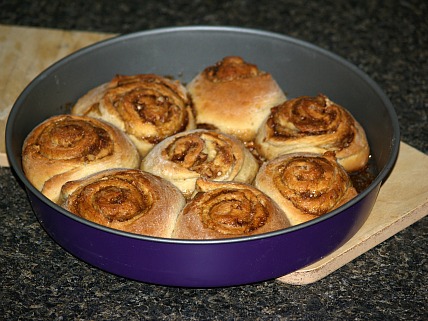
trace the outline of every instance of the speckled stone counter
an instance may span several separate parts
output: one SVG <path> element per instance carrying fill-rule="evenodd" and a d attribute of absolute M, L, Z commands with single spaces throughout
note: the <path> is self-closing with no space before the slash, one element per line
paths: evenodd
<path fill-rule="evenodd" d="M 37 221 L 24 191 L 9 168 L 0 168 L 0 314 L 4 320 L 269 320 L 428 320 L 428 260 L 427 249 L 428 219 L 424 218 L 320 281 L 306 286 L 292 286 L 274 280 L 236 287 L 212 289 L 191 289 L 166 287 L 136 282 L 104 272 L 73 257 L 49 238 Z M 0 4 L 0 23 L 4 24 L 119 33 L 125 33 L 162 27 L 189 25 L 232 25 L 278 32 L 310 42 L 338 54 L 358 66 L 377 82 L 389 97 L 396 109 L 402 133 L 402 140 L 428 154 L 428 4 L 424 1 L 320 1 L 316 2 L 288 1 L 251 2 L 253 1 L 30 1 L 4 0 Z"/>

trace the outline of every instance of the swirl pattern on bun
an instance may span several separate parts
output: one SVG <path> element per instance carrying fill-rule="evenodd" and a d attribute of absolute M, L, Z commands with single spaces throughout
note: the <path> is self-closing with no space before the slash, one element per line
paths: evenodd
<path fill-rule="evenodd" d="M 135 146 L 124 133 L 114 126 L 106 122 L 91 117 L 71 115 L 58 115 L 48 119 L 34 128 L 26 138 L 23 145 L 22 158 L 23 169 L 26 176 L 33 185 L 52 201 L 56 202 L 63 184 L 70 180 L 75 180 L 105 169 L 119 167 L 138 168 L 140 161 L 140 156 Z"/>
<path fill-rule="evenodd" d="M 333 153 L 327 153 L 324 155 L 309 153 L 294 153 L 280 156 L 263 164 L 259 171 L 255 180 L 255 186 L 262 191 L 271 197 L 280 207 L 284 211 L 292 225 L 296 225 L 321 216 L 337 208 L 350 200 L 358 194 L 354 188 L 348 175 L 341 165 L 337 163 Z"/>
<path fill-rule="evenodd" d="M 269 115 L 259 129 L 255 142 L 255 146 L 260 154 L 267 159 L 272 159 L 282 154 L 300 152 L 323 153 L 329 151 L 335 152 L 338 162 L 348 171 L 357 171 L 366 166 L 369 156 L 369 147 L 364 130 L 349 112 L 341 106 L 333 102 L 324 95 L 319 95 L 315 97 L 303 96 L 292 99 L 272 108 Z"/>
<path fill-rule="evenodd" d="M 186 130 L 193 129 L 195 125 L 193 112 L 186 88 L 180 82 L 152 74 L 140 74 L 131 76 L 118 75 L 109 82 L 96 87 L 79 99 L 72 109 L 72 114 L 85 115 L 103 119 L 115 125 L 126 133 L 138 148 L 139 152 L 143 157 L 156 144 L 167 137 Z"/>
<path fill-rule="evenodd" d="M 68 182 L 62 187 L 60 205 L 76 215 L 101 225 L 127 232 L 151 236 L 169 238 L 174 227 L 176 217 L 185 204 L 185 200 L 180 191 L 167 181 L 149 173 L 134 169 L 112 169 L 99 172 L 79 180 Z"/>
<path fill-rule="evenodd" d="M 243 143 L 233 136 L 210 130 L 198 129 L 177 134 L 166 139 L 155 146 L 143 160 L 141 165 L 141 169 L 162 177 L 170 181 L 180 189 L 188 199 L 194 192 L 196 180 L 201 177 L 216 181 L 235 181 L 247 183 L 251 183 L 257 173 L 259 167 L 258 163 L 249 150 L 245 147 Z"/>
<path fill-rule="evenodd" d="M 285 228 L 289 226 L 289 222 L 280 208 L 266 195 L 257 189 L 250 185 L 236 182 L 216 182 L 203 179 L 197 179 L 197 189 L 198 193 L 188 203 L 178 217 L 173 234 L 173 238 L 186 239 L 218 239 L 248 236 L 265 233 Z"/>

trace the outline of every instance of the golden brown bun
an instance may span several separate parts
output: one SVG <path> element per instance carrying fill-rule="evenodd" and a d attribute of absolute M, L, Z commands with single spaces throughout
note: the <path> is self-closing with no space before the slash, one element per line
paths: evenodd
<path fill-rule="evenodd" d="M 173 238 L 185 239 L 219 239 L 241 237 L 265 233 L 289 227 L 289 223 L 285 215 L 271 199 L 259 190 L 250 185 L 236 182 L 216 182 L 203 179 L 197 179 L 197 188 L 198 192 L 193 199 L 189 201 L 178 217 L 173 234 Z"/>
<path fill-rule="evenodd" d="M 165 238 L 170 237 L 178 214 L 185 205 L 185 200 L 180 191 L 167 181 L 154 175 L 139 170 L 123 169 L 112 169 L 97 173 L 82 179 L 66 183 L 62 188 L 60 205 L 76 215 L 101 225 L 127 232 Z"/>
<path fill-rule="evenodd" d="M 139 152 L 143 156 L 157 143 L 167 137 L 179 132 L 195 128 L 194 116 L 186 89 L 181 83 L 153 74 L 139 74 L 141 75 L 126 76 L 120 75 L 115 77 L 108 83 L 98 86 L 79 99 L 72 109 L 72 114 L 85 115 L 103 119 L 115 125 L 126 133 L 138 148 Z"/>
<path fill-rule="evenodd" d="M 141 165 L 141 169 L 162 177 L 170 181 L 180 189 L 187 199 L 194 193 L 197 178 L 202 177 L 212 180 L 219 181 L 235 181 L 247 183 L 251 183 L 257 173 L 259 166 L 257 161 L 241 141 L 234 137 L 216 131 L 199 129 L 177 134 L 166 139 L 155 146 L 143 160 Z"/>
<path fill-rule="evenodd" d="M 280 156 L 268 162 L 263 164 L 255 180 L 255 186 L 273 199 L 285 213 L 293 226 L 318 217 L 332 211 L 350 200 L 357 195 L 357 193 L 351 182 L 347 173 L 342 166 L 338 164 L 333 154 L 329 153 L 322 155 L 310 153 L 294 153 Z"/>
<path fill-rule="evenodd" d="M 101 120 L 83 116 L 67 115 L 60 115 L 51 117 L 39 125 L 29 134 L 24 142 L 22 156 L 23 170 L 29 181 L 49 199 L 56 202 L 58 198 L 62 185 L 68 181 L 77 179 L 105 169 L 119 167 L 138 168 L 140 164 L 140 156 L 135 146 L 124 133 L 114 126 Z"/>
<path fill-rule="evenodd" d="M 287 153 L 302 152 L 323 153 L 327 151 L 334 151 L 339 162 L 347 171 L 356 171 L 363 168 L 367 164 L 369 156 L 369 147 L 364 130 L 348 111 L 333 102 L 323 95 L 312 97 L 304 96 L 289 100 L 280 105 L 274 107 L 261 126 L 256 137 L 255 145 L 259 153 L 268 160 Z"/>
<path fill-rule="evenodd" d="M 254 65 L 247 63 L 240 57 L 227 57 L 213 66 L 208 67 L 200 73 L 188 84 L 187 88 L 192 98 L 196 115 L 196 120 L 198 127 L 211 128 L 216 128 L 225 133 L 234 135 L 244 141 L 251 141 L 254 137 L 260 124 L 269 113 L 271 107 L 283 102 L 286 98 L 279 86 L 269 73 L 261 71 Z"/>

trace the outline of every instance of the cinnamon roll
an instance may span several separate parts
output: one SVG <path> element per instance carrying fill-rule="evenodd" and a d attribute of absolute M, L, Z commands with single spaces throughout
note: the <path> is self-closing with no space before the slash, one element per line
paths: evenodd
<path fill-rule="evenodd" d="M 346 203 L 358 194 L 354 188 L 348 175 L 341 165 L 337 163 L 333 153 L 329 152 L 323 155 L 311 153 L 300 153 L 286 154 L 264 163 L 256 177 L 254 186 L 259 189 L 271 197 L 280 207 L 284 211 L 292 225 L 296 225 L 318 217 L 331 211 Z"/>
<path fill-rule="evenodd" d="M 286 99 L 285 95 L 271 75 L 264 71 L 259 70 L 257 66 L 246 62 L 241 57 L 227 57 L 202 71 L 188 84 L 187 88 L 192 98 L 196 114 L 196 121 L 198 128 L 218 129 L 225 133 L 234 135 L 244 141 L 252 141 L 263 119 L 269 114 L 270 108 L 282 102 Z"/>
<path fill-rule="evenodd" d="M 255 158 L 242 142 L 233 136 L 211 130 L 198 129 L 177 134 L 166 139 L 155 146 L 142 161 L 141 169 L 162 177 L 170 181 L 179 188 L 188 199 L 195 189 L 195 183 L 198 177 L 203 177 L 211 180 L 220 181 L 235 181 L 247 183 L 251 183 L 258 171 L 259 165 Z"/>
<path fill-rule="evenodd" d="M 185 205 L 185 200 L 180 191 L 167 181 L 149 173 L 133 169 L 111 169 L 102 171 L 79 180 L 67 182 L 62 188 L 61 192 L 60 205 L 76 215 L 101 225 L 127 232 L 165 238 L 171 237 L 177 215 Z"/>
<path fill-rule="evenodd" d="M 178 217 L 173 234 L 173 238 L 186 239 L 221 239 L 248 236 L 270 232 L 288 227 L 289 223 L 286 217 L 279 207 L 267 196 L 257 189 L 250 185 L 236 182 L 216 182 L 203 179 L 197 179 L 197 189 L 198 193 L 189 201 Z"/>
<path fill-rule="evenodd" d="M 323 153 L 327 151 L 334 151 L 340 164 L 349 172 L 360 170 L 367 164 L 369 156 L 369 147 L 364 130 L 348 111 L 341 106 L 333 102 L 324 95 L 319 95 L 315 97 L 302 96 L 285 102 L 272 108 L 270 113 L 261 126 L 256 136 L 255 145 L 259 153 L 268 160 L 287 153 L 304 152 Z"/>
<path fill-rule="evenodd" d="M 153 74 L 141 74 L 130 76 L 118 75 L 109 82 L 94 88 L 76 102 L 72 109 L 72 114 L 85 115 L 103 119 L 115 125 L 126 133 L 138 148 L 139 152 L 143 156 L 156 144 L 165 138 L 172 135 L 195 127 L 194 116 L 186 89 L 181 83 Z"/>
<path fill-rule="evenodd" d="M 56 202 L 63 184 L 70 180 L 74 180 L 105 169 L 119 167 L 138 168 L 140 164 L 140 156 L 135 146 L 124 133 L 114 126 L 106 122 L 91 117 L 71 115 L 57 115 L 46 120 L 31 131 L 24 141 L 22 155 L 23 170 L 29 181 L 49 199 Z"/>

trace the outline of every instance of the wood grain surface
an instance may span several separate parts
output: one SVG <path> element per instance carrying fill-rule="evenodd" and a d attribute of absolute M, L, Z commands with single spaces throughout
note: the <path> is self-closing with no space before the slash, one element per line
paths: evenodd
<path fill-rule="evenodd" d="M 428 156 L 402 142 L 400 152 L 396 165 L 388 179 L 382 186 L 376 203 L 367 221 L 354 237 L 337 250 L 319 261 L 295 272 L 277 279 L 285 283 L 302 285 L 311 283 L 321 279 L 370 249 L 427 215 L 428 209 Z M 2 68 L 0 75 L 0 166 L 8 166 L 7 159 L 5 152 L 4 134 L 7 117 L 15 100 L 33 78 L 50 65 L 69 54 L 90 44 L 115 36 L 111 34 L 106 34 L 20 27 L 0 25 L 0 61 Z"/>

